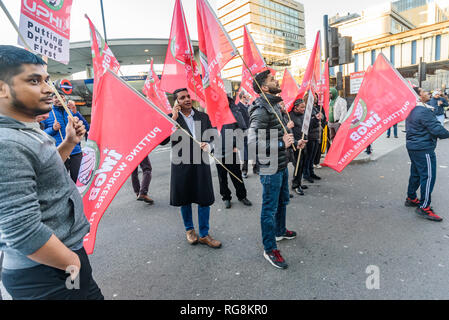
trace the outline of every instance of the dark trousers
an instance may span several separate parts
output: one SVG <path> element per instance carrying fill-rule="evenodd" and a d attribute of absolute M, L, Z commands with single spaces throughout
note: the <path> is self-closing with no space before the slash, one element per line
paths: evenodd
<path fill-rule="evenodd" d="M 84 249 L 74 251 L 79 257 L 81 264 L 80 272 L 78 278 L 80 282 L 71 283 L 69 274 L 62 270 L 44 265 L 40 265 L 32 268 L 13 270 L 3 269 L 2 274 L 2 280 L 5 287 L 8 292 L 14 300 L 104 300 L 102 293 L 92 276 L 92 271 L 88 257 Z"/>
<path fill-rule="evenodd" d="M 77 181 L 78 176 L 83 156 L 83 155 L 84 154 L 80 153 L 79 154 L 71 155 L 70 158 L 65 161 L 65 166 L 66 168 L 69 172 L 72 180 L 76 183 Z"/>
<path fill-rule="evenodd" d="M 228 171 L 219 164 L 216 164 L 219 181 L 220 188 L 220 192 L 223 201 L 232 199 L 231 192 L 228 186 L 228 173 L 229 175 L 234 186 L 236 190 L 237 199 L 241 200 L 247 197 L 247 191 L 244 184 L 237 180 L 233 175 L 229 174 Z M 226 167 L 230 171 L 241 180 L 243 181 L 242 174 L 240 168 L 240 164 L 237 163 L 237 154 L 235 153 L 233 154 L 234 160 L 232 164 L 226 164 L 224 160 L 221 160 Z"/>
<path fill-rule="evenodd" d="M 140 164 L 140 166 L 143 172 L 142 178 L 142 182 L 140 183 L 138 175 L 138 167 L 133 171 L 132 176 L 132 182 L 133 188 L 135 193 L 139 195 L 147 195 L 149 190 L 149 186 L 152 178 L 152 168 L 151 163 L 148 156 L 143 159 L 143 160 Z"/>
<path fill-rule="evenodd" d="M 294 152 L 294 156 L 295 160 L 293 164 L 294 166 L 293 176 L 292 185 L 292 189 L 295 189 L 302 186 L 302 178 L 304 170 L 306 154 L 306 150 L 305 149 L 301 151 L 301 156 L 298 170 L 297 175 L 295 175 L 297 162 L 300 150 L 298 148 L 296 152 Z"/>
<path fill-rule="evenodd" d="M 415 151 L 408 150 L 409 156 L 411 160 L 411 166 L 409 182 L 407 194 L 410 199 L 417 199 L 417 193 L 418 188 L 421 188 L 421 195 L 420 204 L 421 208 L 426 208 L 430 206 L 431 200 L 431 196 L 436 180 L 436 156 L 434 151 L 431 152 Z"/>
<path fill-rule="evenodd" d="M 314 170 L 313 166 L 315 157 L 316 157 L 316 153 L 319 152 L 320 145 L 320 141 L 318 140 L 312 140 L 307 142 L 306 147 L 306 152 L 304 169 L 303 176 L 306 178 L 310 178 L 310 176 L 314 174 Z"/>
<path fill-rule="evenodd" d="M 317 151 L 316 151 L 313 164 L 317 165 L 320 164 L 321 160 L 321 154 L 322 140 L 318 140 L 320 141 L 316 141 L 318 142 Z"/>

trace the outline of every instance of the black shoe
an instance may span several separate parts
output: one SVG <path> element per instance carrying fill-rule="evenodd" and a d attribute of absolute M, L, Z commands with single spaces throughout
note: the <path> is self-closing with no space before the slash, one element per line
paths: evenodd
<path fill-rule="evenodd" d="M 294 196 L 294 195 L 290 193 L 289 196 L 291 198 L 295 197 Z"/>
<path fill-rule="evenodd" d="M 418 207 L 420 206 L 420 202 L 418 198 L 416 198 L 413 200 L 408 197 L 405 202 L 405 206 L 408 207 Z"/>
<path fill-rule="evenodd" d="M 303 185 L 300 187 L 304 190 L 308 189 L 308 186 L 304 185 Z"/>
<path fill-rule="evenodd" d="M 397 136 L 395 136 L 395 138 L 400 138 Z"/>
<path fill-rule="evenodd" d="M 304 195 L 304 191 L 299 187 L 295 189 L 295 192 L 300 195 L 303 196 Z"/>
<path fill-rule="evenodd" d="M 280 241 L 284 239 L 290 240 L 296 238 L 297 234 L 295 231 L 292 231 L 286 230 L 285 234 L 281 236 L 277 237 L 276 236 L 276 241 Z"/>
<path fill-rule="evenodd" d="M 268 253 L 264 251 L 264 257 L 275 267 L 281 269 L 285 269 L 289 266 L 287 264 L 281 255 L 279 250 L 272 250 L 272 251 Z"/>
<path fill-rule="evenodd" d="M 316 174 L 312 174 L 311 177 L 312 178 L 316 180 L 321 180 L 321 177 L 317 176 Z"/>
<path fill-rule="evenodd" d="M 230 209 L 232 205 L 231 206 L 231 201 L 229 200 L 224 200 L 225 206 L 226 209 Z"/>
<path fill-rule="evenodd" d="M 299 187 L 301 186 L 297 183 L 292 183 L 292 190 L 294 190 L 298 188 Z"/>
<path fill-rule="evenodd" d="M 252 206 L 252 203 L 246 198 L 239 200 L 241 202 L 246 206 Z"/>
<path fill-rule="evenodd" d="M 390 138 L 390 136 L 385 137 L 388 138 Z"/>
<path fill-rule="evenodd" d="M 314 180 L 310 177 L 304 177 L 304 179 L 310 183 L 314 183 Z"/>
<path fill-rule="evenodd" d="M 248 178 L 248 176 L 247 172 L 242 172 L 242 177 L 246 179 Z"/>

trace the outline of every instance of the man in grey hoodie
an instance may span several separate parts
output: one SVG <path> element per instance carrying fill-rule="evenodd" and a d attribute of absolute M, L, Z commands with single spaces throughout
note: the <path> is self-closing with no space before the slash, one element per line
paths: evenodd
<path fill-rule="evenodd" d="M 44 61 L 28 51 L 11 46 L 0 46 L 0 173 L 0 248 L 4 253 L 2 276 L 2 282 L 13 299 L 103 299 L 103 295 L 92 277 L 92 271 L 87 255 L 83 248 L 83 238 L 89 231 L 90 226 L 83 212 L 82 200 L 76 186 L 67 174 L 64 163 L 74 148 L 81 140 L 85 133 L 84 125 L 76 118 L 68 120 L 66 139 L 56 148 L 54 139 L 27 124 L 35 122 L 36 116 L 50 112 L 54 96 L 48 83 L 49 76 L 44 67 Z"/>

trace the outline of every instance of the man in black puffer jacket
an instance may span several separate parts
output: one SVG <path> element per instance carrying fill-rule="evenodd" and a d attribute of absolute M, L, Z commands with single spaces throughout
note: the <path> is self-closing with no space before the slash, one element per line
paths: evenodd
<path fill-rule="evenodd" d="M 254 76 L 253 86 L 256 93 L 261 94 L 250 109 L 250 121 L 249 138 L 250 154 L 256 146 L 256 154 L 260 169 L 260 178 L 263 188 L 263 200 L 261 214 L 261 221 L 262 237 L 264 248 L 264 256 L 273 266 L 283 269 L 287 268 L 287 264 L 277 248 L 276 242 L 285 239 L 294 239 L 297 232 L 286 230 L 286 208 L 289 202 L 288 169 L 288 158 L 287 149 L 294 144 L 303 149 L 306 141 L 300 141 L 296 143 L 292 133 L 286 133 L 286 123 L 283 122 L 279 104 L 282 100 L 278 95 L 281 91 L 280 86 L 268 69 Z"/>

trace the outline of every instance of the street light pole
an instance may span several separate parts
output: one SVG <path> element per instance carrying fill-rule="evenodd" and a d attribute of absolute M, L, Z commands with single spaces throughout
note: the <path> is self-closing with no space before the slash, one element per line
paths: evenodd
<path fill-rule="evenodd" d="M 105 20 L 104 13 L 103 0 L 100 0 L 101 8 L 102 18 L 103 22 L 104 36 L 105 42 L 107 42 L 107 36 L 106 29 Z"/>

